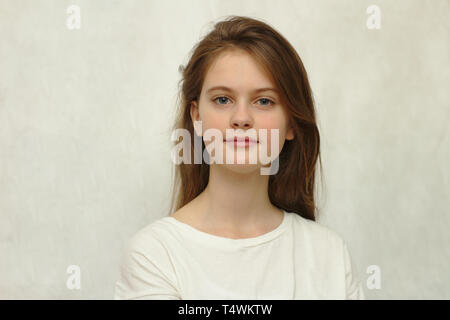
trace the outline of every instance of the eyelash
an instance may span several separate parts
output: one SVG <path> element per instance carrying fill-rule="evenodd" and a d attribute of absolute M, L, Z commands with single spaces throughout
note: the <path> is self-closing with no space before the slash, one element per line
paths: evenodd
<path fill-rule="evenodd" d="M 260 105 L 263 106 L 270 106 L 270 105 L 271 104 L 272 106 L 276 103 L 274 101 L 268 98 L 261 98 L 257 101 L 262 100 L 267 100 L 271 103 L 269 104 L 269 105 Z M 230 100 L 231 99 L 225 96 L 219 96 L 211 100 L 214 102 L 218 99 L 221 98 L 225 98 Z M 218 104 L 221 105 L 226 105 L 224 104 Z"/>

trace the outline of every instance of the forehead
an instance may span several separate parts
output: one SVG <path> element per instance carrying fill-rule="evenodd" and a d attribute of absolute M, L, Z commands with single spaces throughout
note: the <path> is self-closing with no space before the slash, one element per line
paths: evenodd
<path fill-rule="evenodd" d="M 209 87 L 222 85 L 231 86 L 237 88 L 241 88 L 244 90 L 250 90 L 262 87 L 273 87 L 274 85 L 270 77 L 261 65 L 249 54 L 242 50 L 238 50 L 226 50 L 218 55 L 211 64 L 206 74 L 204 81 L 204 87 Z"/>

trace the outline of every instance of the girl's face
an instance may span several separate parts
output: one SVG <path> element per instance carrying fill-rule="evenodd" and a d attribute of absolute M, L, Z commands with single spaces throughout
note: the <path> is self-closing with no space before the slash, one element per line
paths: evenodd
<path fill-rule="evenodd" d="M 288 126 L 288 118 L 280 100 L 280 94 L 262 68 L 249 54 L 241 50 L 227 50 L 218 55 L 210 67 L 205 77 L 198 103 L 193 101 L 190 109 L 192 121 L 202 121 L 202 133 L 196 131 L 197 135 L 202 135 L 210 128 L 218 129 L 222 134 L 223 140 L 227 138 L 225 129 L 241 129 L 241 136 L 249 129 L 256 129 L 256 138 L 260 141 L 256 145 L 245 147 L 240 147 L 228 142 L 223 142 L 223 163 L 231 169 L 240 172 L 250 172 L 262 166 L 258 159 L 256 164 L 249 164 L 249 154 L 252 148 L 267 148 L 265 152 L 274 159 L 274 152 L 277 156 L 284 146 L 285 139 L 292 140 L 294 136 L 292 128 Z M 278 150 L 271 150 L 271 129 L 278 129 L 279 135 Z M 259 129 L 267 129 L 267 147 L 259 138 Z M 234 148 L 234 165 L 227 164 L 226 153 Z M 236 165 L 238 155 L 245 154 L 245 164 Z M 206 146 L 212 142 L 205 141 Z M 259 149 L 256 153 L 259 160 Z"/>

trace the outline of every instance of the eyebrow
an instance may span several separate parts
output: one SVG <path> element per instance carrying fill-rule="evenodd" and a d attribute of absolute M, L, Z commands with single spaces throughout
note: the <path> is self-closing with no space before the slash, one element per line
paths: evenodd
<path fill-rule="evenodd" d="M 225 86 L 215 86 L 213 87 L 212 87 L 207 90 L 207 93 L 210 93 L 211 91 L 218 90 L 222 90 L 230 92 L 233 92 L 233 89 L 230 88 Z M 257 93 L 265 91 L 272 91 L 277 94 L 280 93 L 275 88 L 269 87 L 265 87 L 263 88 L 259 88 L 252 91 L 252 93 Z"/>

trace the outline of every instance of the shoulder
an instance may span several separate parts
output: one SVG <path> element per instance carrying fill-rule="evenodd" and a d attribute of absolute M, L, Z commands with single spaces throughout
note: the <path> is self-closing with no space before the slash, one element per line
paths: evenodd
<path fill-rule="evenodd" d="M 128 250 L 144 252 L 149 252 L 150 249 L 152 253 L 156 250 L 164 250 L 164 248 L 170 240 L 171 236 L 171 230 L 170 225 L 167 221 L 165 216 L 157 219 L 143 227 L 133 234 L 131 238 L 129 239 L 127 244 Z"/>
<path fill-rule="evenodd" d="M 350 255 L 347 245 L 341 234 L 318 222 L 304 218 L 297 214 L 294 214 L 293 221 L 297 244 L 304 249 L 310 259 L 311 266 L 311 271 L 318 276 L 316 281 L 325 281 L 323 287 L 327 289 L 327 284 L 333 283 L 333 279 L 338 282 L 338 287 L 342 289 L 342 297 L 349 299 L 364 299 L 364 294 L 357 270 Z"/>
<path fill-rule="evenodd" d="M 179 297 L 177 277 L 173 262 L 173 257 L 167 247 L 167 241 L 161 237 L 161 218 L 139 230 L 127 241 L 126 248 L 123 253 L 120 269 L 120 277 L 116 284 L 115 297 L 129 299 L 174 299 Z"/>
<path fill-rule="evenodd" d="M 140 229 L 126 241 L 125 249 L 122 254 L 123 264 L 127 269 L 140 269 L 153 270 L 154 267 L 166 274 L 167 278 L 170 278 L 174 283 L 176 280 L 174 275 L 173 262 L 174 257 L 172 248 L 177 248 L 171 243 L 173 242 L 170 237 L 170 232 L 166 225 L 168 225 L 164 218 L 160 218 Z"/>
<path fill-rule="evenodd" d="M 311 220 L 303 217 L 296 213 L 292 213 L 293 226 L 297 234 L 302 237 L 304 241 L 311 243 L 317 247 L 334 247 L 337 249 L 341 248 L 344 244 L 344 240 L 342 236 L 337 232 L 326 226 L 316 221 Z"/>
<path fill-rule="evenodd" d="M 294 217 L 294 229 L 296 245 L 304 254 L 308 256 L 310 265 L 316 274 L 328 274 L 329 276 L 336 275 L 342 276 L 345 274 L 346 264 L 346 245 L 342 236 L 337 232 L 326 226 L 319 223 L 320 222 L 309 220 L 298 215 Z"/>

